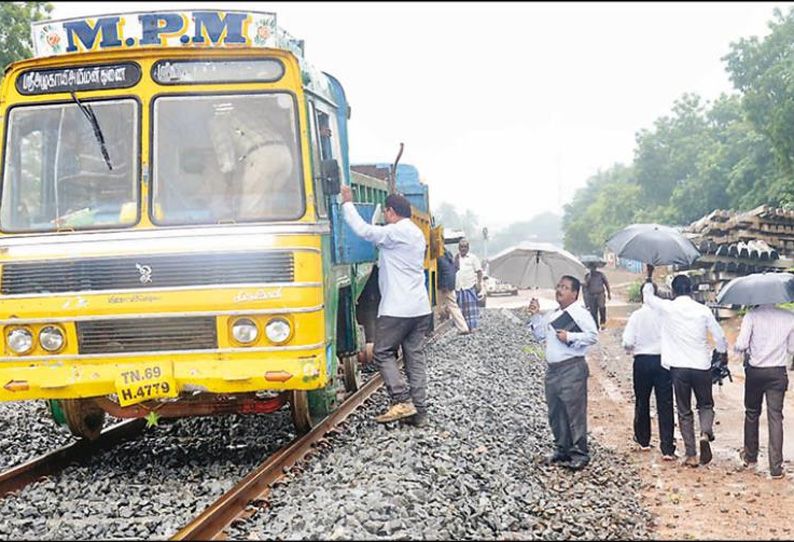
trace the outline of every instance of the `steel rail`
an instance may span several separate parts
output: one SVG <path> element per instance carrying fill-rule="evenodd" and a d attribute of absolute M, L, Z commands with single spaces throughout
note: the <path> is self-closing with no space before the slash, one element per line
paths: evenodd
<path fill-rule="evenodd" d="M 311 453 L 314 445 L 321 440 L 324 435 L 341 423 L 380 388 L 383 383 L 380 373 L 375 373 L 371 378 L 341 404 L 339 408 L 321 421 L 307 433 L 276 452 L 244 478 L 224 495 L 173 536 L 170 540 L 209 540 L 222 538 L 224 529 L 236 519 L 243 515 L 250 502 L 260 499 L 269 492 L 271 485 L 284 476 L 286 471 Z M 446 322 L 437 328 L 434 336 L 438 336 L 450 326 Z"/>
<path fill-rule="evenodd" d="M 339 409 L 330 414 L 304 435 L 278 451 L 245 477 L 222 497 L 172 537 L 171 540 L 212 540 L 222 533 L 225 527 L 242 514 L 249 503 L 268 491 L 271 485 L 284 475 L 285 471 L 307 456 L 313 449 L 314 445 L 330 430 L 343 421 L 373 394 L 379 389 L 383 382 L 380 374 L 374 374 L 362 387 L 341 404 Z"/>
<path fill-rule="evenodd" d="M 135 435 L 143 428 L 145 421 L 141 419 L 133 419 L 124 421 L 104 429 L 96 440 L 92 441 L 82 439 L 41 456 L 14 467 L 0 474 L 0 499 L 10 493 L 21 489 L 43 478 L 57 473 L 63 470 L 72 463 L 86 459 L 96 452 L 110 448 L 119 442 Z"/>

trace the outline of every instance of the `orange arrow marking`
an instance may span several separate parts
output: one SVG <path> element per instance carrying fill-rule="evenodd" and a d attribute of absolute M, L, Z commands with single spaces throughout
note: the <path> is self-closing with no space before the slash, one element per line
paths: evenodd
<path fill-rule="evenodd" d="M 264 376 L 266 380 L 271 381 L 284 382 L 290 379 L 293 375 L 285 371 L 273 371 L 271 372 L 266 372 Z"/>
<path fill-rule="evenodd" d="M 27 381 L 17 380 L 10 380 L 4 387 L 4 389 L 10 392 L 25 391 L 29 390 L 29 385 Z"/>

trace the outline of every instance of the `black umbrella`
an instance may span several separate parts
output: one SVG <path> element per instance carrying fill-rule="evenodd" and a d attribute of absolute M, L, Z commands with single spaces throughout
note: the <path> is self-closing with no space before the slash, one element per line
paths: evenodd
<path fill-rule="evenodd" d="M 601 257 L 594 255 L 584 255 L 579 259 L 584 265 L 588 266 L 592 264 L 596 265 L 598 267 L 602 267 L 606 265 L 606 263 Z"/>
<path fill-rule="evenodd" d="M 668 226 L 656 224 L 634 224 L 628 226 L 611 237 L 605 244 L 619 257 L 626 258 L 655 266 L 676 264 L 686 266 L 690 265 L 701 255 L 692 242 L 675 229 Z"/>
<path fill-rule="evenodd" d="M 794 301 L 794 275 L 787 273 L 757 273 L 733 279 L 721 289 L 717 297 L 717 304 L 722 305 L 757 305 L 782 303 Z"/>

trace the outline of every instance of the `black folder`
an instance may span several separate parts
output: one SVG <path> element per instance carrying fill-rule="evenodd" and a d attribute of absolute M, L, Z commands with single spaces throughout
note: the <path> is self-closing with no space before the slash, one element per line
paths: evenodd
<path fill-rule="evenodd" d="M 552 327 L 557 331 L 564 330 L 569 332 L 573 332 L 577 333 L 583 331 L 577 324 L 567 311 L 563 311 L 561 315 L 553 321 L 551 323 Z"/>

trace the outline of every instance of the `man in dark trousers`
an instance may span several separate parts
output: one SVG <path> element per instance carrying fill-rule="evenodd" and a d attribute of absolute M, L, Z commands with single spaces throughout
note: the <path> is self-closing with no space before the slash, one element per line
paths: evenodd
<path fill-rule="evenodd" d="M 679 429 L 684 442 L 686 457 L 683 464 L 689 467 L 708 464 L 712 459 L 710 442 L 714 440 L 713 426 L 714 416 L 714 404 L 712 392 L 711 347 L 708 341 L 709 333 L 714 340 L 716 350 L 721 354 L 727 354 L 727 341 L 724 333 L 709 308 L 692 299 L 692 281 L 687 275 L 678 275 L 672 280 L 673 300 L 663 300 L 655 295 L 652 281 L 653 266 L 648 265 L 648 278 L 642 289 L 643 301 L 659 315 L 662 322 L 661 331 L 661 365 L 670 369 L 678 415 Z M 700 431 L 700 460 L 697 456 L 693 414 L 691 405 L 692 393 L 696 397 Z"/>
<path fill-rule="evenodd" d="M 622 341 L 623 347 L 634 355 L 633 370 L 633 384 L 635 396 L 634 439 L 642 451 L 650 450 L 651 427 L 650 412 L 650 392 L 655 391 L 658 426 L 662 459 L 669 462 L 675 459 L 673 392 L 671 377 L 668 369 L 661 365 L 661 319 L 648 305 L 643 304 L 641 308 L 632 313 L 624 330 Z"/>
<path fill-rule="evenodd" d="M 353 205 L 352 189 L 344 185 L 341 189 L 342 207 L 345 221 L 358 236 L 373 243 L 379 249 L 378 270 L 378 283 L 381 295 L 378 311 L 374 349 L 374 360 L 386 385 L 392 403 L 387 412 L 375 418 L 379 424 L 407 418 L 416 426 L 426 426 L 427 373 L 423 342 L 432 317 L 431 307 L 425 283 L 424 262 L 426 243 L 422 231 L 410 220 L 411 210 L 409 201 L 401 195 L 391 193 L 385 200 L 384 209 L 386 226 L 371 225 L 364 221 Z M 408 386 L 400 371 L 396 358 L 399 346 L 402 347 L 405 371 L 408 378 Z"/>
<path fill-rule="evenodd" d="M 450 316 L 460 335 L 469 333 L 469 329 L 461 310 L 457 303 L 455 291 L 457 269 L 452 254 L 445 250 L 444 254 L 437 259 L 438 269 L 438 300 L 439 314 L 444 317 Z"/>
<path fill-rule="evenodd" d="M 768 425 L 768 455 L 770 475 L 774 480 L 784 478 L 783 461 L 783 411 L 784 399 L 788 386 L 787 365 L 794 350 L 794 312 L 771 305 L 760 305 L 746 314 L 743 318 L 739 334 L 734 345 L 735 352 L 748 354 L 745 359 L 745 395 L 744 445 L 739 457 L 746 468 L 757 464 L 759 445 L 759 420 L 762 409 L 762 400 L 766 397 Z"/>
<path fill-rule="evenodd" d="M 596 324 L 601 329 L 605 329 L 606 317 L 606 298 L 611 299 L 611 293 L 609 284 L 607 278 L 604 273 L 598 270 L 595 263 L 588 263 L 589 271 L 585 276 L 584 282 L 585 304 L 590 312 Z M 599 314 L 600 316 L 600 325 L 599 322 Z"/>
<path fill-rule="evenodd" d="M 529 306 L 531 317 L 529 327 L 536 340 L 545 340 L 546 363 L 545 390 L 549 423 L 555 440 L 555 451 L 545 458 L 546 465 L 560 464 L 572 470 L 580 470 L 588 464 L 590 459 L 587 441 L 587 381 L 589 370 L 584 356 L 588 348 L 598 342 L 598 331 L 591 317 L 583 306 L 577 302 L 581 285 L 577 278 L 565 275 L 558 280 L 555 296 L 560 308 L 543 315 L 539 314 L 539 303 L 536 297 L 532 299 Z"/>

